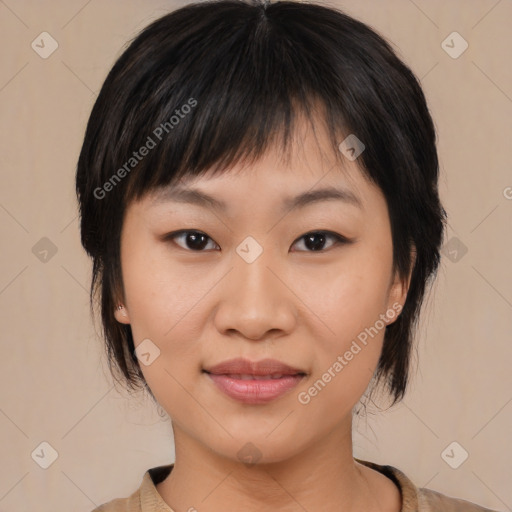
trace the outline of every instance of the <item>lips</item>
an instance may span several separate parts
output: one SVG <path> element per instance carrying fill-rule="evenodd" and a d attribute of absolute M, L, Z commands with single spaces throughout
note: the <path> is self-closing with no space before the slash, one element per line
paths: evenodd
<path fill-rule="evenodd" d="M 304 379 L 307 373 L 300 369 L 286 364 L 274 359 L 266 359 L 254 362 L 242 358 L 238 358 L 222 362 L 203 371 L 214 385 L 223 393 L 232 399 L 250 405 L 265 404 L 288 393 Z"/>
<path fill-rule="evenodd" d="M 224 375 L 241 380 L 259 380 L 278 379 L 284 376 L 297 375 L 303 376 L 307 373 L 303 370 L 289 365 L 275 359 L 265 359 L 253 362 L 247 359 L 241 358 L 234 358 L 236 359 L 227 360 L 203 370 L 209 374 L 218 375 Z"/>

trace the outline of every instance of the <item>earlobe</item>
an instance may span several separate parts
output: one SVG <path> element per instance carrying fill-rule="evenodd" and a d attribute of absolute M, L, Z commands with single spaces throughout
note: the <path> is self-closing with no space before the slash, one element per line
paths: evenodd
<path fill-rule="evenodd" d="M 396 313 L 396 317 L 399 316 L 405 304 L 416 260 L 416 252 L 414 247 L 411 251 L 411 265 L 409 274 L 406 279 L 402 279 L 396 271 L 394 282 L 391 287 L 389 296 L 388 311 L 392 310 Z"/>
<path fill-rule="evenodd" d="M 128 313 L 123 305 L 119 304 L 116 308 L 114 312 L 115 317 L 117 321 L 121 323 L 128 324 L 130 323 Z"/>
<path fill-rule="evenodd" d="M 407 284 L 403 280 L 398 278 L 392 285 L 390 292 L 388 296 L 388 308 L 385 314 L 385 320 L 387 325 L 391 325 L 397 320 L 401 313 L 406 300 L 407 292 Z"/>
<path fill-rule="evenodd" d="M 408 289 L 408 283 L 403 280 L 399 280 L 399 281 L 393 284 L 392 294 L 390 294 L 390 300 L 389 307 L 394 309 L 398 309 L 401 311 L 405 303 L 407 295 Z"/>

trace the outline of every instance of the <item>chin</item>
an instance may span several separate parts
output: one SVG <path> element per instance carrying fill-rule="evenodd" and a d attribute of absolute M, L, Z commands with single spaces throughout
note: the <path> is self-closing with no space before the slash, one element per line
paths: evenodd
<path fill-rule="evenodd" d="M 300 444 L 290 435 L 284 435 L 288 442 L 283 442 L 280 435 L 271 440 L 272 434 L 268 435 L 260 430 L 252 436 L 251 432 L 246 430 L 243 434 L 239 435 L 235 432 L 231 432 L 235 438 L 226 439 L 223 443 L 215 443 L 209 444 L 210 448 L 220 456 L 238 463 L 243 463 L 249 467 L 256 465 L 271 464 L 282 462 L 292 458 L 300 451 Z"/>

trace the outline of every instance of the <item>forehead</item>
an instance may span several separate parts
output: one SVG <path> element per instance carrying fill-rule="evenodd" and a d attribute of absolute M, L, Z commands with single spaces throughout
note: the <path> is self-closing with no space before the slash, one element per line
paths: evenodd
<path fill-rule="evenodd" d="M 348 167 L 340 170 L 339 166 L 334 165 L 330 167 L 300 165 L 297 161 L 289 167 L 279 167 L 269 154 L 254 164 L 242 170 L 238 167 L 214 176 L 189 178 L 174 185 L 160 188 L 147 197 L 144 205 L 147 211 L 169 211 L 169 206 L 178 211 L 191 207 L 213 212 L 218 216 L 232 218 L 249 212 L 248 219 L 258 215 L 282 216 L 297 213 L 315 205 L 328 205 L 341 211 L 350 218 L 384 214 L 385 202 L 379 189 L 367 181 L 358 167 L 353 163 Z"/>
<path fill-rule="evenodd" d="M 380 195 L 380 190 L 367 179 L 357 159 L 348 159 L 332 142 L 321 118 L 317 117 L 314 125 L 302 116 L 295 126 L 286 149 L 278 137 L 272 139 L 272 143 L 263 155 L 256 160 L 246 157 L 227 168 L 215 168 L 203 170 L 199 175 L 188 174 L 170 184 L 152 190 L 143 197 L 145 206 L 151 208 L 173 202 L 207 207 L 220 213 L 228 211 L 233 203 L 250 204 L 256 194 L 258 202 L 264 203 L 275 211 L 291 210 L 324 200 L 332 199 L 351 207 L 364 211 L 368 202 L 375 201 L 375 195 Z"/>

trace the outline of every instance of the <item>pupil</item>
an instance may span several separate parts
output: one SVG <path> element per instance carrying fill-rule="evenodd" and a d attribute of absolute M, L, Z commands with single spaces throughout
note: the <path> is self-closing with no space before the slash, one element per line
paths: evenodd
<path fill-rule="evenodd" d="M 197 233 L 199 234 L 189 234 L 187 237 L 187 245 L 192 248 L 195 249 L 199 249 L 199 250 L 203 248 L 207 245 L 206 243 L 206 239 L 205 235 L 201 234 Z M 203 241 L 198 244 L 197 245 L 197 240 L 201 238 L 202 236 L 203 240 Z M 189 242 L 190 241 L 193 243 L 189 244 Z"/>
<path fill-rule="evenodd" d="M 318 233 L 316 234 L 311 234 L 306 237 L 306 245 L 309 249 L 316 250 L 321 250 L 322 247 L 325 242 L 325 237 L 322 233 Z M 307 243 L 309 242 L 315 239 L 316 237 L 317 241 L 315 244 L 314 240 L 313 243 L 309 244 Z M 320 241 L 318 241 L 319 238 Z"/>

